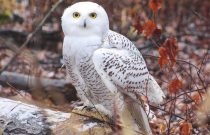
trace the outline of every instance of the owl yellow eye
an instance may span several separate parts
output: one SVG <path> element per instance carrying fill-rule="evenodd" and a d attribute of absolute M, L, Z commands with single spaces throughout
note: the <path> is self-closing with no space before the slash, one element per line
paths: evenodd
<path fill-rule="evenodd" d="M 97 16 L 97 14 L 93 12 L 94 13 L 91 13 L 89 14 L 90 18 L 95 19 Z"/>
<path fill-rule="evenodd" d="M 76 12 L 73 13 L 73 18 L 79 18 L 80 17 L 80 13 Z"/>

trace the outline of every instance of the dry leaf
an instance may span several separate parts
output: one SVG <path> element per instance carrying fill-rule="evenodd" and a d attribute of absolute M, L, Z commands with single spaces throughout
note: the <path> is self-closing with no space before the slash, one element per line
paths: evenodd
<path fill-rule="evenodd" d="M 161 68 L 163 68 L 163 66 L 165 66 L 168 62 L 168 57 L 167 59 L 168 55 L 166 49 L 163 47 L 159 47 L 159 51 L 158 49 L 159 53 L 159 57 L 160 55 L 158 62 Z"/>
<path fill-rule="evenodd" d="M 160 129 L 159 127 L 160 131 L 160 134 L 166 133 L 165 132 L 167 128 L 168 127 L 164 124 L 160 124 Z"/>
<path fill-rule="evenodd" d="M 158 11 L 162 6 L 162 0 L 150 0 L 149 2 L 149 6 L 152 11 L 153 11 L 156 15 Z"/>
<path fill-rule="evenodd" d="M 157 37 L 158 38 L 160 38 L 162 31 L 161 29 L 157 28 L 156 28 L 153 33 L 153 35 Z"/>
<path fill-rule="evenodd" d="M 178 91 L 183 85 L 182 81 L 178 79 L 173 79 L 169 84 L 169 91 L 170 93 L 174 93 L 178 92 Z"/>
<path fill-rule="evenodd" d="M 137 17 L 136 18 L 135 22 L 133 26 L 134 26 L 135 30 L 137 30 L 138 33 L 136 34 L 141 34 L 143 30 L 143 27 L 140 22 L 140 17 L 139 16 Z"/>
<path fill-rule="evenodd" d="M 196 93 L 191 96 L 191 97 L 196 104 L 199 104 L 201 101 L 201 96 L 197 91 Z"/>
<path fill-rule="evenodd" d="M 176 39 L 177 38 L 172 37 L 174 38 L 170 38 L 166 40 L 163 44 L 163 47 L 160 47 L 159 50 L 159 56 L 160 56 L 159 60 L 159 64 L 161 67 L 162 69 L 163 67 L 163 66 L 169 63 L 171 68 L 175 65 L 176 61 L 176 59 L 178 52 L 178 45 Z"/>
<path fill-rule="evenodd" d="M 174 38 L 170 38 L 165 41 L 163 45 L 166 49 L 170 62 L 170 66 L 171 68 L 175 65 L 176 61 L 176 57 L 178 53 L 178 46 L 176 38 L 172 37 Z"/>
<path fill-rule="evenodd" d="M 190 135 L 192 128 L 192 124 L 187 122 L 185 122 L 181 124 L 180 127 L 180 135 Z"/>
<path fill-rule="evenodd" d="M 153 35 L 154 32 L 157 28 L 156 24 L 151 20 L 148 20 L 143 26 L 143 30 L 145 38 L 148 38 Z"/>

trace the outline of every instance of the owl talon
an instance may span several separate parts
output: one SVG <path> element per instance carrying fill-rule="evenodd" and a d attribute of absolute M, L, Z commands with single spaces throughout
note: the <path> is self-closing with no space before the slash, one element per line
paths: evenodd
<path fill-rule="evenodd" d="M 84 109 L 88 111 L 92 111 L 94 107 L 95 106 L 87 106 L 87 105 L 83 107 L 82 110 L 83 112 Z"/>
<path fill-rule="evenodd" d="M 83 106 L 85 104 L 81 101 L 78 102 L 77 100 L 76 102 L 72 102 L 71 105 L 71 107 L 75 108 L 78 107 Z"/>

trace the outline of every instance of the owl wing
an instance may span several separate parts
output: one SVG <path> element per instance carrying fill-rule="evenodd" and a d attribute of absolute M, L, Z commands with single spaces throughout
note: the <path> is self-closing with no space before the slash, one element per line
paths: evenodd
<path fill-rule="evenodd" d="M 136 122 L 140 129 L 147 134 L 152 134 L 148 121 L 147 116 L 141 104 L 136 99 L 135 95 L 147 95 L 148 99 L 153 102 L 158 103 L 162 102 L 163 98 L 159 95 L 163 92 L 162 91 L 159 86 L 155 89 L 156 88 L 152 86 L 157 82 L 150 82 L 154 80 L 150 80 L 151 75 L 149 74 L 144 61 L 141 61 L 141 56 L 137 55 L 136 54 L 124 49 L 110 48 L 111 49 L 103 48 L 102 48 L 95 51 L 92 58 L 96 71 L 97 71 L 104 83 L 110 91 L 111 92 L 115 93 L 119 90 L 121 92 L 126 95 L 128 95 L 137 102 L 134 102 L 126 99 L 127 96 L 125 96 L 126 104 L 131 115 Z M 147 91 L 146 88 L 150 88 Z M 135 94 L 134 96 L 132 95 Z"/>
<path fill-rule="evenodd" d="M 116 36 L 114 32 L 112 32 L 113 35 L 109 35 L 106 41 L 105 42 L 106 46 L 110 46 L 110 48 L 101 48 L 95 51 L 92 58 L 97 72 L 98 72 L 105 84 L 110 90 L 111 91 L 116 91 L 116 87 L 119 87 L 129 94 L 130 93 L 134 93 L 138 95 L 146 95 L 150 101 L 157 103 L 158 103 L 162 102 L 164 95 L 164 94 L 159 86 L 155 80 L 149 73 L 145 62 L 142 56 L 133 43 L 128 40 L 128 39 L 121 35 L 116 33 L 117 34 Z"/>

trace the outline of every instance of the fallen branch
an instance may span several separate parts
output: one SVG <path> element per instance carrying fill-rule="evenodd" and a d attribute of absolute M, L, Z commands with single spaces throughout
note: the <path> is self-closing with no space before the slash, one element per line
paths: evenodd
<path fill-rule="evenodd" d="M 108 123 L 102 123 L 93 119 L 89 118 L 88 116 L 84 116 L 80 115 L 83 111 L 79 111 L 79 114 L 75 113 L 73 113 L 58 111 L 49 109 L 41 108 L 37 106 L 28 104 L 18 101 L 8 99 L 0 97 L 0 134 L 18 134 L 27 135 L 31 134 L 36 135 L 49 135 L 53 134 L 60 135 L 67 135 L 74 134 L 89 135 L 108 134 L 112 132 L 111 128 L 106 124 Z"/>
<path fill-rule="evenodd" d="M 3 134 L 35 134 L 33 135 L 40 134 L 51 134 L 51 130 L 56 127 L 59 123 L 66 120 L 70 118 L 70 113 L 55 111 L 48 109 L 42 109 L 36 106 L 23 103 L 19 101 L 16 101 L 4 98 L 0 98 L 0 123 L 0 127 L 3 131 Z"/>
<path fill-rule="evenodd" d="M 52 87 L 56 88 L 63 89 L 66 87 L 69 89 L 74 89 L 74 87 L 65 80 L 63 79 L 51 79 L 31 76 L 17 73 L 4 71 L 0 76 L 0 84 L 3 85 L 7 85 L 8 83 L 18 88 L 22 89 L 26 89 L 30 88 L 37 87 L 37 85 L 41 83 L 41 84 L 43 88 Z M 38 79 L 38 83 L 37 81 Z"/>

